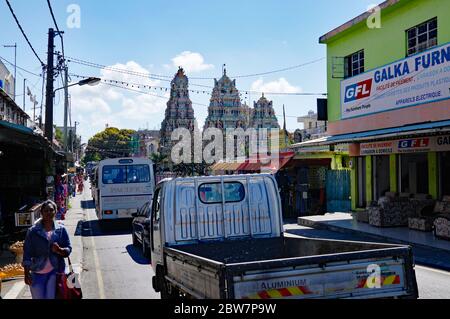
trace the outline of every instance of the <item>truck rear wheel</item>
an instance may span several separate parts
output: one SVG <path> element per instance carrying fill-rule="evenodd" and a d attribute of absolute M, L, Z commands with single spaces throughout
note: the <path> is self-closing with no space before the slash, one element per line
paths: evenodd
<path fill-rule="evenodd" d="M 134 232 L 133 230 L 132 235 L 132 240 L 133 246 L 136 246 L 134 247 L 138 246 L 138 242 Z"/>
<path fill-rule="evenodd" d="M 180 292 L 177 288 L 172 286 L 163 276 L 160 276 L 159 288 L 161 289 L 161 299 L 168 299 L 172 300 L 176 299 L 180 299 Z"/>

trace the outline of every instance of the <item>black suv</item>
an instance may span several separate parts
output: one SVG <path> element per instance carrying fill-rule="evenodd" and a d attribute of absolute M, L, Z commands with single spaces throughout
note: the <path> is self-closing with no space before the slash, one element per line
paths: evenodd
<path fill-rule="evenodd" d="M 134 246 L 141 246 L 143 254 L 146 258 L 150 258 L 150 225 L 151 221 L 150 217 L 151 213 L 151 203 L 147 202 L 139 209 L 137 213 L 133 213 L 132 215 L 134 218 L 132 222 L 132 240 Z"/>

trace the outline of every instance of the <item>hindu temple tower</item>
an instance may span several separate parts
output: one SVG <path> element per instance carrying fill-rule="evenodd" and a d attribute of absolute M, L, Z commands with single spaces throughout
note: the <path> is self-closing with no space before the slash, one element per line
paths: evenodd
<path fill-rule="evenodd" d="M 189 97 L 188 78 L 185 74 L 183 69 L 180 67 L 177 73 L 171 83 L 171 89 L 170 96 L 165 113 L 165 117 L 161 124 L 160 137 L 160 153 L 170 158 L 172 146 L 175 144 L 171 140 L 171 135 L 174 130 L 178 128 L 187 128 L 191 133 L 191 137 L 196 125 L 196 121 L 194 115 L 194 111 L 192 107 L 192 103 Z"/>

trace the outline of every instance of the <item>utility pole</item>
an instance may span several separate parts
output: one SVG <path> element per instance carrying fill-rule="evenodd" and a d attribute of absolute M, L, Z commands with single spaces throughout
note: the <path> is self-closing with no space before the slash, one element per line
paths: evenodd
<path fill-rule="evenodd" d="M 65 71 L 65 82 L 64 80 L 65 90 L 64 113 L 64 151 L 67 153 L 69 149 L 68 144 L 68 126 L 67 128 L 68 120 L 68 108 L 69 104 L 68 89 L 68 65 L 66 64 L 64 69 Z"/>
<path fill-rule="evenodd" d="M 16 99 L 16 83 L 17 65 L 17 43 L 13 44 L 15 45 L 4 45 L 5 48 L 13 48 L 15 49 L 14 62 L 14 102 Z"/>
<path fill-rule="evenodd" d="M 26 80 L 28 79 L 24 78 L 23 87 L 23 110 L 25 113 L 26 109 L 26 102 L 25 98 L 26 94 L 25 95 L 26 87 Z"/>
<path fill-rule="evenodd" d="M 73 143 L 73 152 L 75 152 L 76 156 L 75 158 L 77 162 L 78 161 L 78 157 L 77 142 L 77 132 L 76 134 L 77 129 L 77 125 L 80 124 L 79 122 L 75 121 L 74 124 L 75 125 L 74 130 L 74 137 L 72 141 Z"/>
<path fill-rule="evenodd" d="M 283 117 L 284 121 L 283 128 L 284 134 L 285 148 L 287 148 L 288 142 L 288 135 L 286 127 L 286 119 L 285 110 L 285 106 L 283 103 Z"/>
<path fill-rule="evenodd" d="M 54 29 L 50 28 L 49 30 L 48 39 L 47 64 L 47 73 L 46 96 L 46 100 L 45 123 L 45 137 L 53 144 L 53 100 L 54 62 L 54 40 L 55 34 Z"/>

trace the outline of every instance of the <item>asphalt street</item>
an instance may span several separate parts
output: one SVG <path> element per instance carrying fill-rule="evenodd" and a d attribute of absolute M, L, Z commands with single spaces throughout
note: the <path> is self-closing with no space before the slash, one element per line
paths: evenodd
<path fill-rule="evenodd" d="M 79 242 L 73 259 L 79 262 L 80 277 L 85 299 L 159 299 L 161 295 L 153 290 L 150 279 L 154 276 L 149 260 L 144 257 L 140 248 L 132 246 L 131 227 L 131 222 L 114 222 L 107 228 L 101 228 L 97 219 L 89 188 L 86 187 L 85 192 L 72 200 L 73 210 L 68 214 L 75 214 L 73 222 L 76 226 L 72 227 L 71 239 L 73 243 Z M 420 299 L 450 299 L 450 272 L 419 264 L 415 267 Z M 368 241 L 377 241 L 372 238 L 359 235 L 338 233 L 326 230 L 320 230 L 299 226 L 293 221 L 285 221 L 285 232 L 291 236 L 300 236 L 310 238 L 323 238 L 343 240 Z M 437 254 L 437 253 L 414 248 L 414 255 L 423 259 L 448 259 L 450 263 L 450 257 Z M 15 292 L 8 294 L 14 298 L 27 299 L 31 298 L 28 288 L 21 281 L 9 283 L 18 291 L 21 286 L 24 290 L 15 297 Z M 7 289 L 5 289 L 3 295 L 7 294 Z"/>
<path fill-rule="evenodd" d="M 161 295 L 153 290 L 151 283 L 153 272 L 149 260 L 144 258 L 140 249 L 132 245 L 131 228 L 131 222 L 112 222 L 106 229 L 100 228 L 89 192 L 84 192 L 82 204 L 84 208 L 84 220 L 77 231 L 82 234 L 83 250 L 83 269 L 81 281 L 85 298 L 90 299 L 159 299 Z"/>

